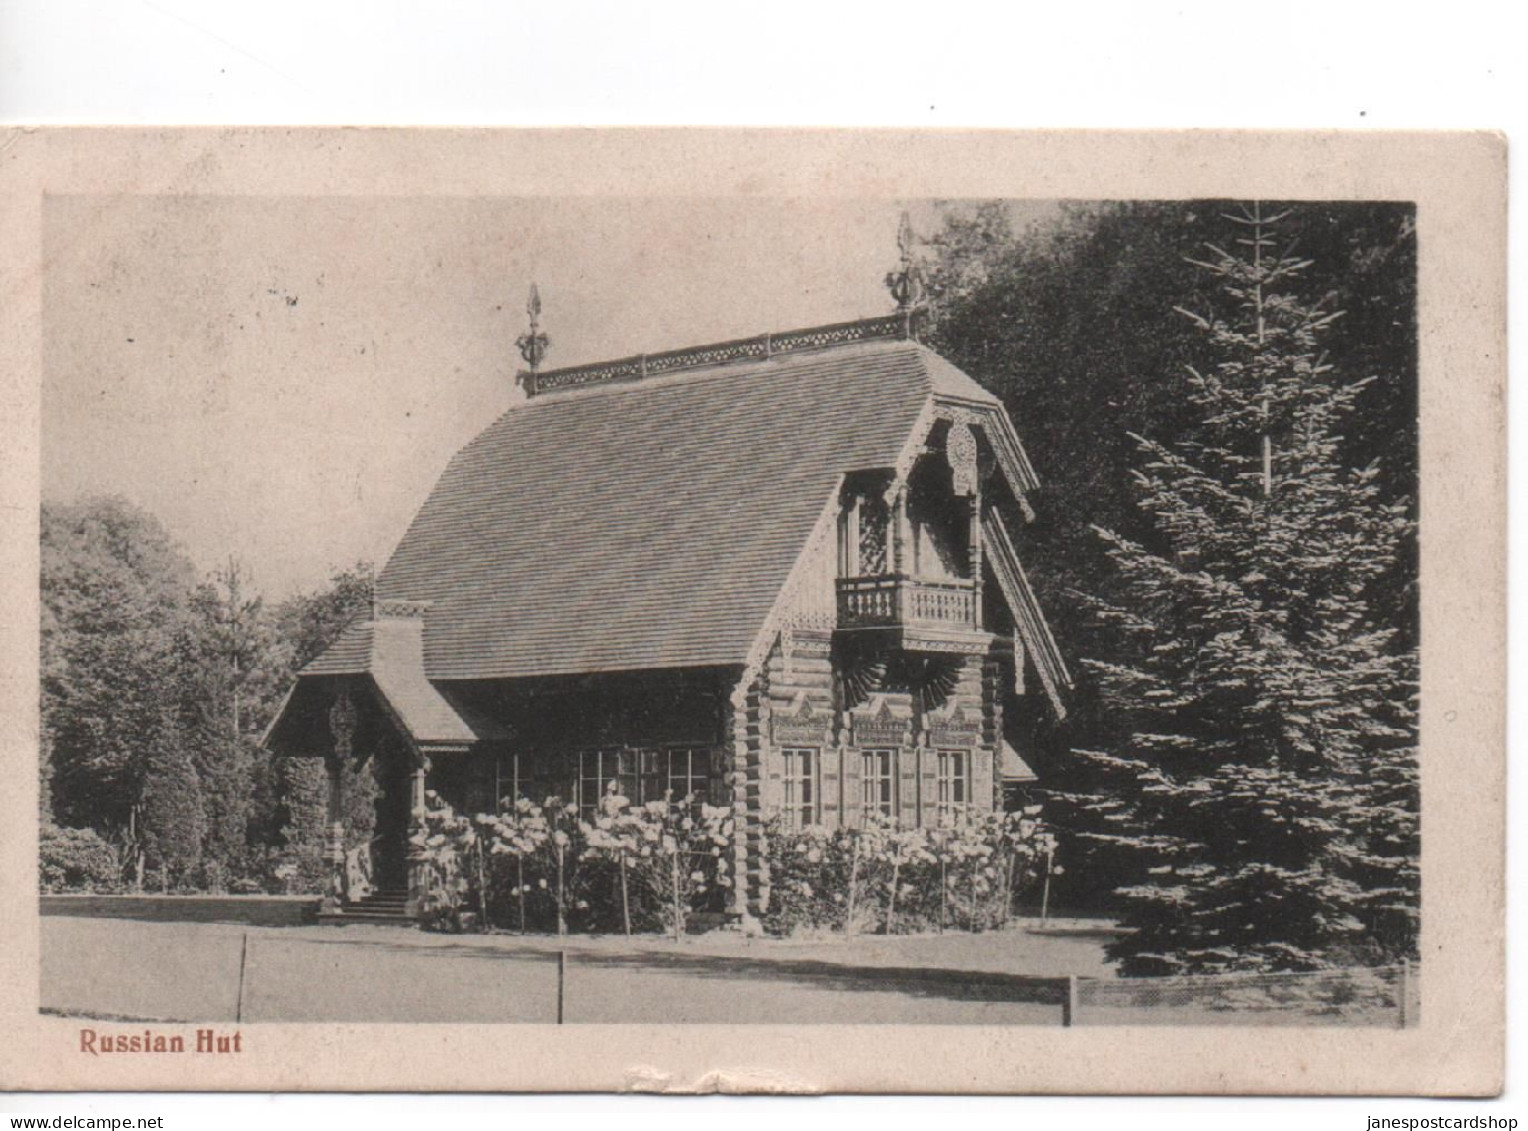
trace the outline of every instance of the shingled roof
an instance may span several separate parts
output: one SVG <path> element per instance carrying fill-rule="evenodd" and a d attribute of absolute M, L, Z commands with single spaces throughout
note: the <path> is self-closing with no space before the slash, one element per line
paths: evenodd
<path fill-rule="evenodd" d="M 425 672 L 431 680 L 510 678 L 634 669 L 742 664 L 808 537 L 845 472 L 895 465 L 932 396 L 999 410 L 998 401 L 950 364 L 912 340 L 874 340 L 747 360 L 696 366 L 634 381 L 581 385 L 588 370 L 572 370 L 557 394 L 558 373 L 543 375 L 542 394 L 507 412 L 453 458 L 378 580 L 378 600 L 430 601 L 424 637 Z"/>
<path fill-rule="evenodd" d="M 379 616 L 373 620 L 352 622 L 333 645 L 301 671 L 301 677 L 332 676 L 368 676 L 385 707 L 414 741 L 425 745 L 464 746 L 483 738 L 500 737 L 500 729 L 490 721 L 474 717 L 426 679 L 423 661 L 423 620 L 418 614 L 406 616 Z M 278 711 L 277 722 L 286 714 Z"/>

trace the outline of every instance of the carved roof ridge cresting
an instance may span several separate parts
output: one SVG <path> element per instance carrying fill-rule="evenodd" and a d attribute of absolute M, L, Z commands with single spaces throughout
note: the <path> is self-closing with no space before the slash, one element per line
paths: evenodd
<path fill-rule="evenodd" d="M 600 385 L 629 382 L 688 369 L 706 368 L 738 361 L 761 360 L 776 356 L 879 340 L 916 340 L 916 318 L 897 314 L 769 333 L 751 337 L 526 374 L 527 395 L 534 397 Z"/>

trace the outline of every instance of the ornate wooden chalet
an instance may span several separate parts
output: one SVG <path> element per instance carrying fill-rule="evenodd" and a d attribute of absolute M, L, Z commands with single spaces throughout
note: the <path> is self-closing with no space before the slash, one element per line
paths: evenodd
<path fill-rule="evenodd" d="M 376 886 L 412 908 L 421 894 L 407 839 L 431 789 L 461 811 L 486 812 L 504 798 L 560 796 L 590 810 L 611 782 L 633 801 L 695 793 L 737 810 L 735 911 L 748 919 L 770 898 L 763 856 L 767 822 L 853 824 L 871 809 L 922 826 L 1001 803 L 1003 780 L 1023 776 L 1024 716 L 1062 711 L 1069 676 L 1021 567 L 1013 533 L 1027 518 L 1036 478 L 1000 401 L 915 339 L 916 312 L 902 295 L 899 314 L 579 367 L 539 371 L 545 340 L 534 327 L 523 343 L 528 397 L 456 454 L 378 579 L 375 611 L 302 672 L 266 739 L 278 753 L 327 759 L 333 818 L 341 812 L 339 761 L 370 760 L 379 786 L 372 860 Z M 329 848 L 337 873 L 345 860 L 337 828 Z"/>

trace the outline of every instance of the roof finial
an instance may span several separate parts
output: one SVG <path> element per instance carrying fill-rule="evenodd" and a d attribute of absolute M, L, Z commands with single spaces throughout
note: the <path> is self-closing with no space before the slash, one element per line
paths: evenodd
<path fill-rule="evenodd" d="M 914 255 L 916 237 L 907 211 L 902 211 L 897 240 L 900 253 L 900 269 L 887 274 L 885 283 L 896 303 L 898 312 L 903 315 L 907 336 L 911 337 L 912 315 L 920 306 L 925 293 L 920 270 Z"/>
<path fill-rule="evenodd" d="M 540 332 L 539 321 L 541 310 L 541 302 L 537 285 L 533 282 L 530 287 L 526 310 L 529 317 L 529 330 L 517 339 L 516 344 L 523 358 L 529 367 L 527 388 L 534 396 L 535 386 L 534 378 L 550 344 L 549 338 L 545 334 Z"/>

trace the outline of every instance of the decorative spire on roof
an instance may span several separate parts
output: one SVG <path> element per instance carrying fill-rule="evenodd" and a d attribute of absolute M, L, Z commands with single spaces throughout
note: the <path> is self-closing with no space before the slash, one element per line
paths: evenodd
<path fill-rule="evenodd" d="M 901 214 L 897 243 L 900 253 L 900 269 L 887 273 L 885 283 L 897 305 L 897 311 L 903 317 L 907 337 L 913 337 L 913 324 L 915 316 L 922 308 L 925 291 L 921 271 L 914 254 L 916 239 L 908 211 Z"/>
<path fill-rule="evenodd" d="M 535 377 L 550 345 L 549 337 L 539 330 L 539 316 L 541 312 L 541 302 L 537 285 L 533 282 L 530 287 L 526 310 L 529 317 L 529 330 L 517 339 L 516 344 L 523 358 L 529 367 L 527 384 L 528 390 L 535 393 Z"/>

